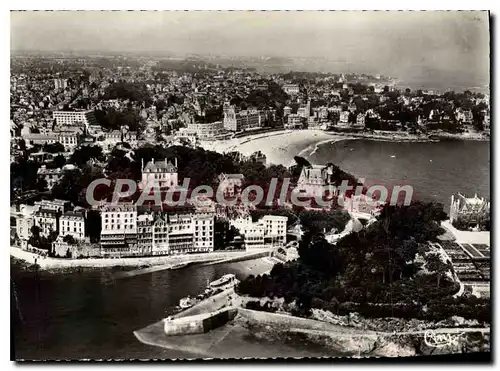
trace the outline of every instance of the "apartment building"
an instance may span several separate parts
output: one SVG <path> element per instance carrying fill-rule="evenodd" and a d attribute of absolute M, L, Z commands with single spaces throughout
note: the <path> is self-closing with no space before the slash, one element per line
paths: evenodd
<path fill-rule="evenodd" d="M 340 114 L 339 125 L 347 125 L 349 121 L 349 116 L 350 112 L 348 111 L 341 111 Z"/>
<path fill-rule="evenodd" d="M 72 131 L 62 131 L 56 133 L 58 140 L 58 142 L 62 144 L 64 147 L 66 151 L 72 151 L 78 146 L 80 138 L 80 135 Z"/>
<path fill-rule="evenodd" d="M 130 254 L 130 251 L 136 248 L 137 244 L 137 213 L 136 206 L 131 203 L 125 203 L 117 205 L 104 205 L 101 210 L 102 229 L 101 232 L 101 243 L 103 255 L 123 255 Z"/>
<path fill-rule="evenodd" d="M 210 123 L 187 123 L 187 131 L 194 133 L 198 136 L 199 139 L 211 139 L 219 137 L 227 132 L 225 131 L 224 125 L 222 121 L 218 121 Z"/>
<path fill-rule="evenodd" d="M 299 93 L 300 89 L 299 90 L 299 85 L 295 84 L 286 84 L 284 85 L 283 86 L 283 90 L 286 94 L 291 95 L 295 95 Z"/>
<path fill-rule="evenodd" d="M 153 222 L 154 220 L 152 214 L 144 214 L 137 217 L 137 247 L 140 254 L 146 256 L 152 254 L 153 232 Z"/>
<path fill-rule="evenodd" d="M 266 215 L 256 222 L 253 222 L 250 216 L 241 217 L 231 220 L 230 219 L 230 224 L 239 230 L 244 239 L 244 244 L 246 249 L 257 248 L 264 248 L 279 247 L 284 245 L 286 241 L 287 225 L 288 218 L 284 216 Z"/>
<path fill-rule="evenodd" d="M 223 125 L 224 129 L 234 132 L 238 132 L 262 127 L 264 120 L 264 115 L 261 111 L 257 110 L 244 110 L 238 111 L 234 105 L 230 105 L 226 102 L 223 109 L 224 114 Z"/>
<path fill-rule="evenodd" d="M 157 216 L 157 217 L 154 223 L 153 230 L 152 255 L 183 254 L 197 252 L 194 245 L 194 228 L 193 217 L 189 214 L 165 214 Z"/>
<path fill-rule="evenodd" d="M 83 240 L 85 237 L 85 221 L 84 214 L 80 212 L 76 212 L 70 211 L 62 214 L 59 220 L 59 235 L 63 237 L 67 235 L 71 235 L 73 237 L 78 240 Z"/>
<path fill-rule="evenodd" d="M 264 241 L 266 245 L 271 245 L 272 247 L 279 246 L 283 246 L 286 242 L 287 225 L 288 217 L 283 216 L 271 215 L 264 215 L 259 221 L 264 225 Z"/>
<path fill-rule="evenodd" d="M 214 213 L 197 213 L 193 214 L 194 234 L 194 247 L 196 252 L 209 252 L 213 251 L 214 247 L 214 228 L 215 218 Z"/>
<path fill-rule="evenodd" d="M 71 202 L 66 200 L 63 200 L 55 199 L 53 200 L 45 200 L 35 201 L 34 203 L 34 207 L 35 211 L 37 211 L 41 209 L 51 210 L 55 211 L 59 213 L 63 213 L 70 210 L 71 206 Z"/>
<path fill-rule="evenodd" d="M 41 208 L 35 212 L 34 217 L 34 224 L 40 228 L 40 236 L 48 237 L 52 232 L 58 232 L 58 214 L 55 210 L 51 210 L 43 208 Z"/>
<path fill-rule="evenodd" d="M 97 123 L 94 114 L 94 110 L 87 110 L 83 111 L 53 111 L 53 118 L 58 126 L 62 125 L 66 125 L 73 126 L 79 124 L 83 124 L 87 129 L 91 125 L 96 125 Z"/>

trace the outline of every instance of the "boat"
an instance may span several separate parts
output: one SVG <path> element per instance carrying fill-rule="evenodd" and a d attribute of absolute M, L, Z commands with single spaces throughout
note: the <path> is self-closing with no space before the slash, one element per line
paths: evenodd
<path fill-rule="evenodd" d="M 183 298 L 179 301 L 179 308 L 182 309 L 186 309 L 191 307 L 195 304 L 194 300 L 190 298 L 190 296 Z"/>
<path fill-rule="evenodd" d="M 397 157 L 394 155 L 389 156 L 392 158 L 393 158 Z"/>
<path fill-rule="evenodd" d="M 180 299 L 179 304 L 177 307 L 178 310 L 184 310 L 189 308 L 209 297 L 225 290 L 235 287 L 239 282 L 239 281 L 234 274 L 226 274 L 217 280 L 210 282 L 207 279 L 207 287 L 203 293 L 198 295 L 196 298 L 191 298 L 190 296 Z"/>
<path fill-rule="evenodd" d="M 208 288 L 214 290 L 225 290 L 232 287 L 236 286 L 239 282 L 234 274 L 227 274 L 225 275 L 224 275 L 219 279 L 209 283 Z"/>

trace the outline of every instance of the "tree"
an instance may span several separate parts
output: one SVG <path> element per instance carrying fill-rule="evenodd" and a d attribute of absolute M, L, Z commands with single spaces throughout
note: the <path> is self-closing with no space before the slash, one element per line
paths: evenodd
<path fill-rule="evenodd" d="M 51 153 L 55 153 L 64 152 L 65 150 L 64 145 L 59 142 L 55 142 L 57 143 L 52 143 L 46 144 L 43 146 L 43 150 L 46 152 Z"/>
<path fill-rule="evenodd" d="M 40 192 L 44 192 L 47 188 L 48 184 L 44 177 L 40 177 L 42 178 L 39 178 L 35 186 L 36 190 Z"/>
<path fill-rule="evenodd" d="M 155 104 L 157 113 L 158 113 L 163 110 L 167 107 L 167 104 L 164 99 L 160 99 L 155 102 Z"/>
<path fill-rule="evenodd" d="M 66 164 L 66 160 L 64 156 L 60 154 L 53 159 L 53 166 L 56 168 L 61 168 Z"/>
<path fill-rule="evenodd" d="M 330 277 L 336 277 L 338 270 L 336 258 L 336 250 L 333 245 L 329 244 L 323 237 L 318 237 L 307 246 L 305 244 L 301 244 L 299 251 L 300 259 L 302 263 L 310 266 L 316 270 L 326 274 Z"/>
<path fill-rule="evenodd" d="M 87 213 L 87 217 L 85 225 L 86 233 L 85 231 L 86 236 L 89 236 L 91 243 L 96 243 L 100 240 L 101 226 L 101 218 L 100 213 L 96 210 L 89 210 Z"/>
<path fill-rule="evenodd" d="M 37 172 L 40 166 L 38 163 L 21 158 L 18 162 L 11 163 L 10 167 L 12 183 L 18 185 L 17 187 L 13 187 L 11 189 L 18 188 L 23 191 L 34 189 L 36 184 L 38 180 L 38 176 Z"/>
<path fill-rule="evenodd" d="M 39 226 L 33 225 L 30 230 L 32 235 L 33 236 L 37 238 L 41 237 L 40 236 L 40 234 L 41 230 Z"/>
<path fill-rule="evenodd" d="M 450 269 L 450 263 L 446 263 L 442 261 L 441 256 L 437 253 L 430 253 L 425 255 L 425 267 L 431 272 L 435 273 L 437 276 L 437 286 L 440 287 L 440 282 L 442 278 Z"/>
<path fill-rule="evenodd" d="M 132 101 L 145 102 L 149 106 L 152 100 L 151 99 L 150 94 L 146 87 L 145 83 L 136 83 L 120 81 L 110 84 L 105 90 L 104 99 L 128 99 Z"/>
<path fill-rule="evenodd" d="M 81 173 L 79 169 L 71 170 L 65 172 L 61 179 L 52 189 L 52 196 L 57 199 L 67 200 L 71 202 L 76 205 L 82 205 L 79 198 L 80 192 L 86 187 L 81 181 Z"/>
<path fill-rule="evenodd" d="M 75 245 L 76 243 L 76 242 L 75 238 L 71 235 L 68 234 L 63 237 L 63 241 L 71 245 Z"/>
<path fill-rule="evenodd" d="M 80 167 L 87 163 L 89 160 L 94 159 L 98 161 L 103 161 L 104 157 L 101 146 L 83 146 L 76 149 L 71 156 L 70 161 L 73 164 Z"/>

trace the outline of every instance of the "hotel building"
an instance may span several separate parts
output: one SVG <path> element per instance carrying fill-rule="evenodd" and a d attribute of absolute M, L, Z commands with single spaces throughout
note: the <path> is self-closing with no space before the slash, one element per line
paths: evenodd
<path fill-rule="evenodd" d="M 256 222 L 253 222 L 251 216 L 241 217 L 236 219 L 230 220 L 230 224 L 239 230 L 244 239 L 244 245 L 246 249 L 257 248 L 267 248 L 283 246 L 286 242 L 287 224 L 288 218 L 284 216 L 266 215 Z"/>
<path fill-rule="evenodd" d="M 227 132 L 225 131 L 224 125 L 222 121 L 218 121 L 210 123 L 187 123 L 187 131 L 194 133 L 198 136 L 199 139 L 211 139 L 219 137 Z"/>
<path fill-rule="evenodd" d="M 101 210 L 102 227 L 101 234 L 101 243 L 103 255 L 124 255 L 129 254 L 131 250 L 135 249 L 137 245 L 137 213 L 136 206 L 130 202 L 117 205 L 104 205 Z"/>
<path fill-rule="evenodd" d="M 255 110 L 244 110 L 237 112 L 236 107 L 226 102 L 223 109 L 224 114 L 223 125 L 224 129 L 234 132 L 238 132 L 263 127 L 263 122 L 264 116 L 261 111 Z"/>
<path fill-rule="evenodd" d="M 71 126 L 79 124 L 83 124 L 87 129 L 89 125 L 96 125 L 97 123 L 94 114 L 93 110 L 88 110 L 84 111 L 53 111 L 53 118 L 58 126 L 65 125 Z"/>
<path fill-rule="evenodd" d="M 71 235 L 73 237 L 78 240 L 83 240 L 85 236 L 85 219 L 83 213 L 77 212 L 66 212 L 60 217 L 59 224 L 59 235 L 63 237 L 67 235 Z"/>

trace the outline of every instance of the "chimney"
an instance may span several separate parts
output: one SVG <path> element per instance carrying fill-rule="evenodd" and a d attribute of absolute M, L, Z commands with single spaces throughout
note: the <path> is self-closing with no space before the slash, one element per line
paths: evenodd
<path fill-rule="evenodd" d="M 154 156 L 151 161 L 152 163 L 153 165 L 154 163 Z"/>

